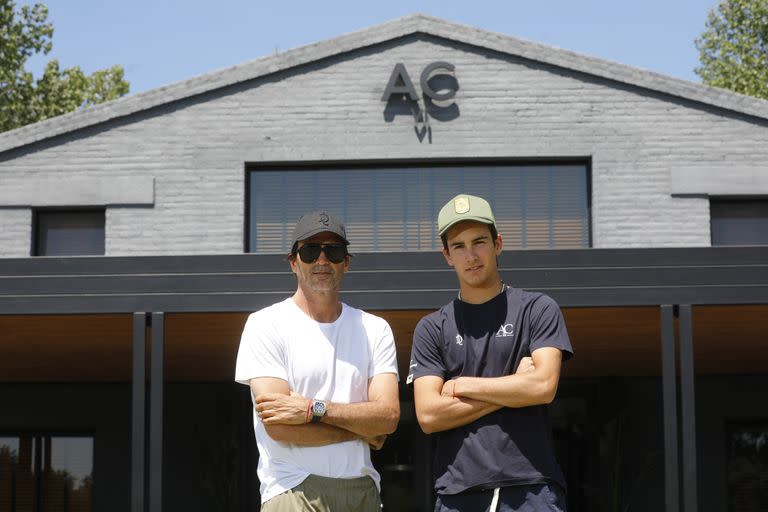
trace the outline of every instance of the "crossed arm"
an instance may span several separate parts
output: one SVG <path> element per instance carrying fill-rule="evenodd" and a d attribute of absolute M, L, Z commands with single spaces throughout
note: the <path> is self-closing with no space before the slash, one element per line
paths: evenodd
<path fill-rule="evenodd" d="M 274 378 L 251 378 L 250 385 L 256 403 L 255 407 L 270 437 L 277 441 L 304 446 L 320 446 L 362 438 L 376 450 L 382 446 L 387 435 L 396 429 L 400 413 L 397 380 L 393 373 L 383 373 L 375 376 L 368 381 L 368 401 L 345 404 L 328 401 L 325 415 L 319 423 L 307 423 L 310 399 L 290 390 L 288 384 L 285 380 Z"/>
<path fill-rule="evenodd" d="M 418 420 L 425 433 L 439 432 L 465 425 L 504 407 L 523 407 L 550 403 L 555 397 L 560 374 L 562 355 L 560 349 L 545 347 L 534 351 L 530 358 L 523 358 L 515 374 L 492 378 L 472 377 L 461 377 L 447 381 L 435 376 L 423 376 L 414 381 L 415 407 Z"/>

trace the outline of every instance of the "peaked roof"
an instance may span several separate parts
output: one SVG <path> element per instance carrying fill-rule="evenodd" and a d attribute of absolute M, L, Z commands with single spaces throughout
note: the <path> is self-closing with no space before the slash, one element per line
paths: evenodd
<path fill-rule="evenodd" d="M 0 153 L 22 146 L 126 116 L 162 105 L 319 60 L 417 33 L 422 33 L 539 62 L 692 101 L 768 120 L 768 101 L 758 99 L 637 68 L 553 47 L 446 21 L 422 14 L 413 14 L 362 30 L 198 76 L 179 82 L 115 100 L 32 124 L 0 134 Z"/>

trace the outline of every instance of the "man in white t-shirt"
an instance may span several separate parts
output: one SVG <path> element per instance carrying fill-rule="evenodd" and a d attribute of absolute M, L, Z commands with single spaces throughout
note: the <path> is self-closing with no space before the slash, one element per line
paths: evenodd
<path fill-rule="evenodd" d="M 343 511 L 380 512 L 379 475 L 371 463 L 370 448 L 380 449 L 386 436 L 395 430 L 399 416 L 396 352 L 392 332 L 385 320 L 342 303 L 339 298 L 341 280 L 350 263 L 345 227 L 339 218 L 325 211 L 315 211 L 302 216 L 294 229 L 292 249 L 287 258 L 299 284 L 293 296 L 250 315 L 243 331 L 236 363 L 235 380 L 250 386 L 254 405 L 254 426 L 259 455 L 258 471 L 263 512 L 299 511 Z"/>

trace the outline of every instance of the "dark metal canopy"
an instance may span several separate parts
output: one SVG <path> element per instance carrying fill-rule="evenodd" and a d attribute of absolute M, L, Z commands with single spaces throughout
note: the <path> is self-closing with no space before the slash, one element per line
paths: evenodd
<path fill-rule="evenodd" d="M 150 311 L 179 312 L 222 311 L 252 311 L 280 300 L 295 291 L 295 281 L 284 255 L 236 255 L 124 257 L 83 257 L 0 259 L 0 314 L 63 314 Z M 731 304 L 768 303 L 768 247 L 708 247 L 704 248 L 559 250 L 503 252 L 499 261 L 503 280 L 516 286 L 548 293 L 563 306 L 585 306 L 684 304 Z M 439 307 L 455 296 L 457 286 L 455 276 L 440 253 L 364 253 L 355 255 L 344 284 L 344 300 L 357 307 L 368 309 L 426 309 Z"/>

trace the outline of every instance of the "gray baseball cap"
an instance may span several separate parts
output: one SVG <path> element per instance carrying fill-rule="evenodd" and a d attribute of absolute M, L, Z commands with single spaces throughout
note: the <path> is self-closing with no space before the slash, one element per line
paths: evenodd
<path fill-rule="evenodd" d="M 311 237 L 319 233 L 326 232 L 332 233 L 340 237 L 345 245 L 349 245 L 346 235 L 345 226 L 340 218 L 326 210 L 316 210 L 303 215 L 298 221 L 294 229 L 292 239 L 292 245 L 294 249 L 297 242 Z"/>
<path fill-rule="evenodd" d="M 438 214 L 438 227 L 439 235 L 442 236 L 454 225 L 463 221 L 474 221 L 492 225 L 495 227 L 495 219 L 490 204 L 484 199 L 479 197 L 466 194 L 459 194 L 445 204 Z"/>

